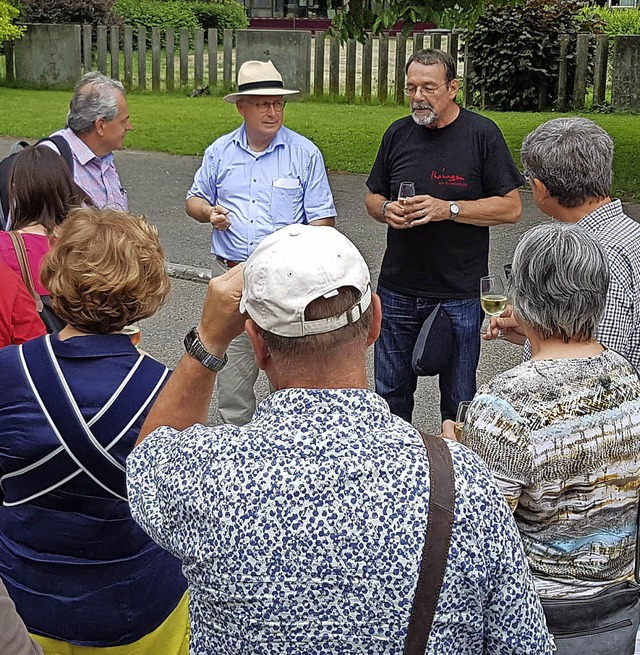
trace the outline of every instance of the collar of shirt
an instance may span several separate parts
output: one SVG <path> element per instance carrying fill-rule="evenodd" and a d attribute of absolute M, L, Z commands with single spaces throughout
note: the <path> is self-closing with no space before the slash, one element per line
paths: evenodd
<path fill-rule="evenodd" d="M 282 134 L 282 127 L 280 128 L 264 151 L 258 152 L 253 151 L 249 146 L 246 131 L 246 125 L 244 122 L 242 125 L 233 137 L 233 142 L 240 147 L 255 157 L 258 158 L 273 151 L 277 147 L 281 147 L 285 146 Z"/>
<path fill-rule="evenodd" d="M 111 163 L 114 157 L 112 152 L 100 158 L 69 128 L 65 128 L 62 132 L 62 134 L 69 144 L 76 158 L 81 165 L 84 166 L 91 161 L 94 160 L 98 162 L 102 165 Z"/>
<path fill-rule="evenodd" d="M 624 214 L 621 200 L 617 199 L 613 199 L 612 201 L 604 205 L 589 213 L 577 222 L 577 225 L 582 228 L 591 229 L 596 228 L 609 221 L 618 218 Z"/>
<path fill-rule="evenodd" d="M 366 431 L 369 435 L 380 429 L 388 429 L 394 420 L 387 403 L 380 396 L 367 389 L 355 388 L 329 389 L 290 388 L 279 390 L 269 395 L 257 408 L 252 422 L 245 427 L 254 427 L 260 431 L 264 430 L 263 420 L 270 425 L 275 425 L 281 420 L 290 420 L 294 416 L 296 421 L 302 416 L 341 416 L 341 425 L 348 431 L 352 422 L 356 424 L 357 431 L 364 427 L 362 423 L 363 411 L 367 414 Z M 415 430 L 407 424 L 407 432 L 415 438 Z"/>
<path fill-rule="evenodd" d="M 124 355 L 128 356 L 140 354 L 138 350 L 134 347 L 128 335 L 122 334 L 91 335 L 71 337 L 63 341 L 59 339 L 57 333 L 53 333 L 50 337 L 53 350 L 56 355 L 65 358 L 83 358 Z"/>

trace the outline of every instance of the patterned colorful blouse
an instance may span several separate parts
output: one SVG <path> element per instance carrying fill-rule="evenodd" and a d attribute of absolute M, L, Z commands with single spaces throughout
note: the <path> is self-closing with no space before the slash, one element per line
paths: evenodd
<path fill-rule="evenodd" d="M 544 597 L 589 596 L 612 584 L 632 577 L 638 506 L 637 495 L 640 478 L 640 383 L 634 368 L 618 353 L 608 350 L 601 354 L 587 358 L 528 361 L 498 376 L 478 392 L 470 406 L 461 440 L 485 460 L 514 512 L 539 593 Z"/>
<path fill-rule="evenodd" d="M 191 655 L 250 653 L 254 655 L 401 654 L 419 569 L 428 512 L 429 470 L 425 447 L 416 429 L 391 414 L 385 400 L 364 389 L 287 389 L 272 394 L 258 408 L 253 421 L 245 427 L 195 425 L 182 432 L 165 427 L 149 435 L 128 458 L 129 497 L 134 517 L 157 542 L 182 559 L 190 590 Z M 431 655 L 453 653 L 458 655 L 550 653 L 545 623 L 513 517 L 486 467 L 476 455 L 459 444 L 450 443 L 456 480 L 455 518 L 448 565 L 427 651 Z"/>

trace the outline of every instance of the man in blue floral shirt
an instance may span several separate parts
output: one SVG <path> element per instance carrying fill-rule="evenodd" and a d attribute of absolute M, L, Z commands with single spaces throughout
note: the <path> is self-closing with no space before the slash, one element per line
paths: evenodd
<path fill-rule="evenodd" d="M 185 340 L 187 351 L 148 416 L 128 464 L 129 495 L 133 516 L 153 539 L 182 560 L 190 588 L 191 654 L 401 654 L 419 571 L 429 508 L 429 464 L 421 436 L 410 424 L 391 414 L 386 401 L 367 389 L 366 351 L 380 333 L 380 300 L 371 292 L 369 271 L 357 248 L 333 228 L 296 225 L 283 228 L 263 241 L 244 266 L 211 281 L 200 325 Z M 446 570 L 426 654 L 549 654 L 550 646 L 544 619 L 510 510 L 481 460 L 460 444 L 447 442 L 452 456 L 456 491 L 453 531 Z M 252 421 L 244 426 L 204 426 L 216 373 L 223 364 L 227 345 L 244 328 L 241 312 L 249 315 L 244 326 L 275 392 L 260 405 Z"/>

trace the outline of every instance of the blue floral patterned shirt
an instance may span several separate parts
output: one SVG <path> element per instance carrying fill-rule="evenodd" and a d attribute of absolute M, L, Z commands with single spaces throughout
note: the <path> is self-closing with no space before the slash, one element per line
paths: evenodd
<path fill-rule="evenodd" d="M 190 589 L 191 655 L 228 654 L 401 654 L 419 569 L 429 503 L 429 465 L 420 435 L 412 426 L 391 414 L 385 400 L 364 389 L 288 389 L 275 392 L 260 405 L 251 423 L 243 427 L 195 425 L 182 432 L 163 426 L 147 437 L 128 458 L 128 484 L 132 514 L 153 539 L 181 559 Z M 512 514 L 481 459 L 463 446 L 449 441 L 457 486 L 454 525 L 446 573 L 426 653 L 431 654 L 545 654 L 551 652 L 544 620 Z"/>

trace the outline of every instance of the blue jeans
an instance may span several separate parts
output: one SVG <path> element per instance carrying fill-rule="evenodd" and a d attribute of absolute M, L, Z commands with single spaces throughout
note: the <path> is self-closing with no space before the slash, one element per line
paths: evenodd
<path fill-rule="evenodd" d="M 379 286 L 377 292 L 381 298 L 383 318 L 381 334 L 375 345 L 374 355 L 376 392 L 388 402 L 393 413 L 411 423 L 414 404 L 414 394 L 417 383 L 417 377 L 412 368 L 412 352 L 420 330 L 424 321 L 440 301 L 450 320 L 453 331 L 453 355 L 448 370 L 439 375 L 440 407 L 442 419 L 455 419 L 459 402 L 472 399 L 476 391 L 476 373 L 480 352 L 480 333 L 483 316 L 479 299 L 446 300 L 402 294 Z"/>

